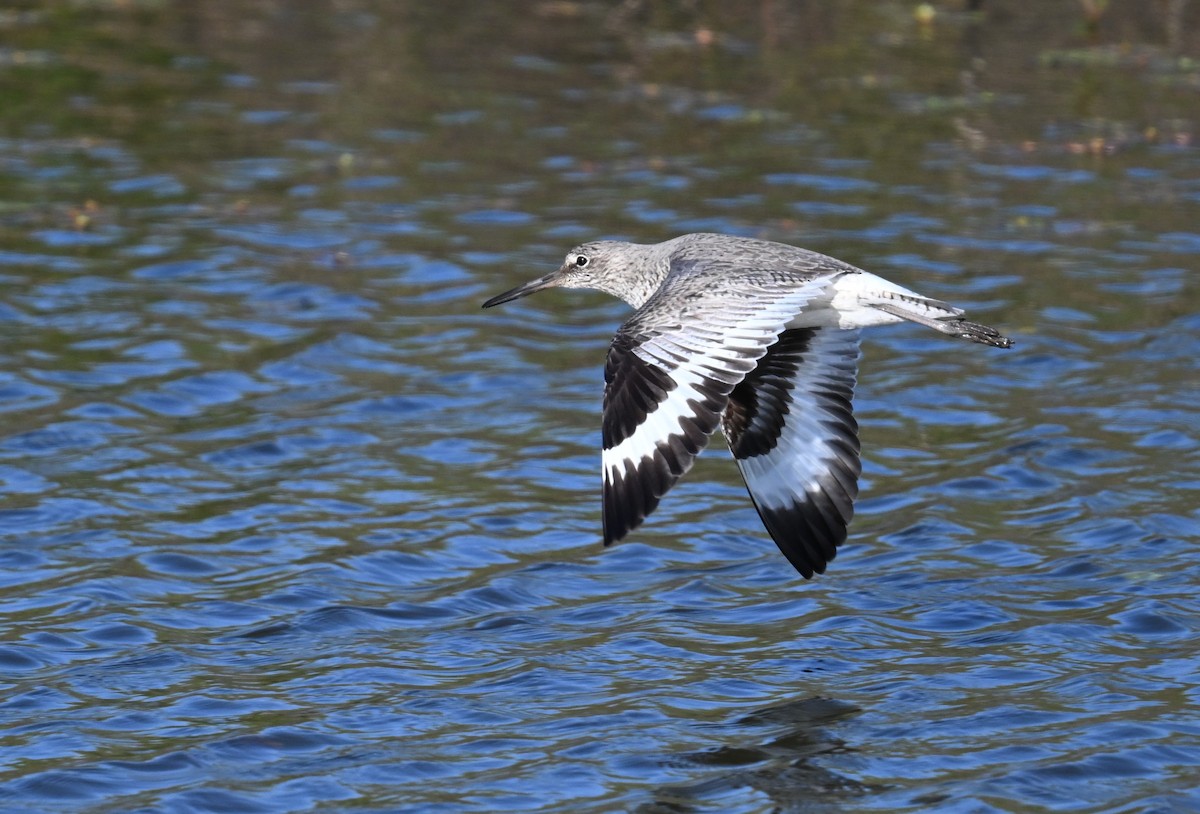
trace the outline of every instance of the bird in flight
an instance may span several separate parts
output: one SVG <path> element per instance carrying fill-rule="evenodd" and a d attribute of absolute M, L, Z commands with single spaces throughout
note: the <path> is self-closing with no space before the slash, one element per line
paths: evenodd
<path fill-rule="evenodd" d="M 1013 342 L 993 328 L 965 319 L 963 310 L 921 295 L 831 257 L 786 244 L 719 234 L 687 234 L 655 245 L 600 240 L 575 247 L 557 270 L 487 300 L 485 309 L 552 287 L 598 289 L 625 301 L 636 310 L 617 331 L 607 354 L 602 418 L 603 528 L 605 546 L 623 539 L 655 509 L 663 495 L 685 474 L 720 426 L 765 527 L 788 560 L 806 579 L 823 572 L 846 537 L 861 472 L 858 426 L 852 411 L 861 327 L 908 321 L 979 344 L 1008 349 Z"/>

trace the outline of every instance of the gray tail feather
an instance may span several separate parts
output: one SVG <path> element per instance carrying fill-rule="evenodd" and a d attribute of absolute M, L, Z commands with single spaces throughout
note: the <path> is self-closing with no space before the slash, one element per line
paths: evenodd
<path fill-rule="evenodd" d="M 917 323 L 951 336 L 959 337 L 978 343 L 1001 348 L 1010 348 L 1013 344 L 1011 339 L 1002 335 L 995 329 L 985 325 L 967 320 L 962 316 L 964 312 L 947 304 L 921 298 L 918 303 L 925 308 L 944 308 L 948 316 L 935 318 L 922 314 L 893 303 L 872 303 L 873 307 L 903 319 Z"/>

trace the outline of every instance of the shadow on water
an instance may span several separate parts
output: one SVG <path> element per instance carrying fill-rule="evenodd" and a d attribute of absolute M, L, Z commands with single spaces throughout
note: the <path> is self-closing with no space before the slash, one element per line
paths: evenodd
<path fill-rule="evenodd" d="M 0 12 L 0 803 L 4 811 L 1013 811 L 1173 811 L 1199 808 L 1197 726 L 1197 349 L 1200 345 L 1197 112 L 1200 3 L 1016 4 L 1009 3 L 785 2 L 662 3 L 99 2 L 18 4 Z M 800 582 L 765 537 L 731 461 L 712 449 L 631 540 L 605 551 L 599 544 L 597 445 L 604 351 L 627 310 L 600 296 L 558 291 L 481 314 L 485 297 L 552 269 L 573 243 L 605 235 L 652 241 L 702 229 L 779 239 L 824 251 L 958 305 L 1015 335 L 1017 350 L 993 355 L 902 326 L 868 333 L 856 398 L 865 474 L 851 538 L 823 579 Z"/>
<path fill-rule="evenodd" d="M 801 813 L 842 810 L 842 803 L 872 791 L 868 786 L 824 768 L 813 760 L 821 756 L 846 752 L 850 748 L 826 730 L 861 711 L 853 705 L 820 697 L 808 697 L 754 712 L 721 726 L 743 742 L 742 746 L 726 745 L 713 750 L 675 757 L 668 762 L 704 769 L 707 778 L 697 783 L 656 790 L 652 801 L 634 809 L 642 814 L 678 814 L 711 808 L 722 800 L 758 796 L 772 811 Z"/>

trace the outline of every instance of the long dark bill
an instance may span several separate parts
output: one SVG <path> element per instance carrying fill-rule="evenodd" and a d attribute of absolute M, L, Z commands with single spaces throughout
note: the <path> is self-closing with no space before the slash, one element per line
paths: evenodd
<path fill-rule="evenodd" d="M 530 281 L 498 295 L 484 302 L 482 306 L 485 309 L 521 298 L 541 290 L 557 285 L 561 270 L 557 270 L 540 278 Z"/>

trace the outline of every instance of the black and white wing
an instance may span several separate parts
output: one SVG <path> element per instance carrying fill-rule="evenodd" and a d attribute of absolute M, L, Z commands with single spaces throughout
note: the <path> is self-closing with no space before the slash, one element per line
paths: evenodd
<path fill-rule="evenodd" d="M 825 293 L 828 278 L 779 285 L 745 278 L 702 282 L 682 274 L 669 279 L 619 330 L 611 345 L 606 362 L 602 433 L 603 447 L 603 516 L 605 545 L 621 540 L 655 509 L 660 499 L 689 468 L 718 426 L 732 393 L 777 339 L 789 320 L 811 301 Z"/>
<path fill-rule="evenodd" d="M 794 567 L 806 578 L 823 572 L 846 537 L 861 474 L 860 447 L 851 405 L 859 353 L 859 331 L 830 328 L 806 328 L 784 331 L 750 373 L 732 389 L 722 420 L 723 430 L 756 507 L 769 533 Z"/>

